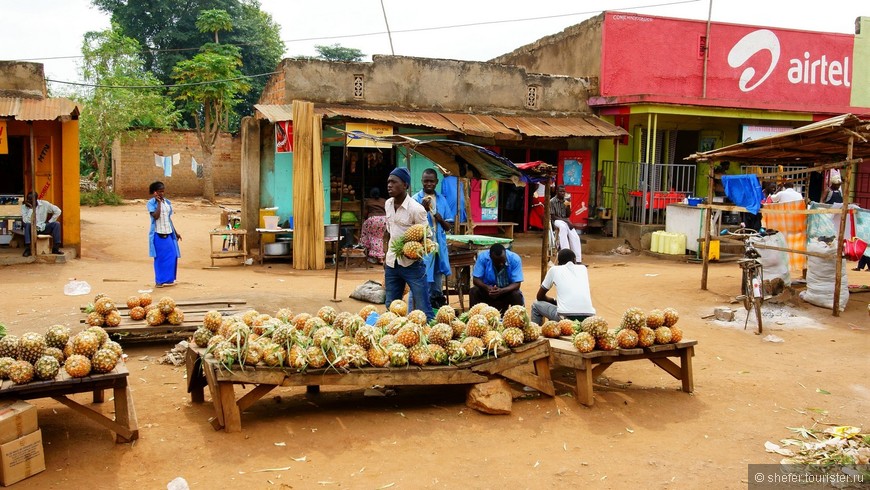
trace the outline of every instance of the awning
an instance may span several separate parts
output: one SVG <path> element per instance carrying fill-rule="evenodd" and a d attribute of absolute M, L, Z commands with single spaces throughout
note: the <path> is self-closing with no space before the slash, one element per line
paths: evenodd
<path fill-rule="evenodd" d="M 563 117 L 548 117 L 420 111 L 406 111 L 386 109 L 323 105 L 315 104 L 315 112 L 327 118 L 344 118 L 391 123 L 401 125 L 423 127 L 435 130 L 500 140 L 520 140 L 526 137 L 553 138 L 585 137 L 598 138 L 613 138 L 627 135 L 626 131 L 592 115 L 567 115 Z M 255 108 L 263 117 L 271 122 L 292 120 L 292 105 L 276 105 L 256 104 Z"/>
<path fill-rule="evenodd" d="M 31 121 L 65 119 L 77 117 L 80 113 L 80 108 L 74 101 L 64 98 L 52 98 L 36 99 L 12 97 L 0 97 L 0 117 L 11 117 L 16 120 L 23 121 Z"/>

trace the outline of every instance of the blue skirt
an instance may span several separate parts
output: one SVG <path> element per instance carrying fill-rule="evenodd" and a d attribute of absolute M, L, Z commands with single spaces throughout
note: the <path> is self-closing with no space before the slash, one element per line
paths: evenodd
<path fill-rule="evenodd" d="M 174 234 L 163 238 L 155 232 L 154 237 L 154 247 L 156 255 L 154 261 L 155 283 L 162 284 L 175 282 L 177 273 L 177 263 L 178 257 Z"/>

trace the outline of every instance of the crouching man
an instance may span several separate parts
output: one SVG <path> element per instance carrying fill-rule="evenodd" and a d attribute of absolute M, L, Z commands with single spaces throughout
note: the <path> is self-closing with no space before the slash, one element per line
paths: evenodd
<path fill-rule="evenodd" d="M 558 254 L 557 259 L 558 265 L 551 268 L 547 273 L 532 306 L 531 321 L 540 324 L 546 319 L 557 321 L 563 318 L 574 320 L 582 320 L 596 313 L 592 303 L 587 269 L 585 265 L 575 263 L 575 253 L 569 249 L 562 249 Z M 556 288 L 556 299 L 548 298 L 547 293 L 555 284 Z"/>

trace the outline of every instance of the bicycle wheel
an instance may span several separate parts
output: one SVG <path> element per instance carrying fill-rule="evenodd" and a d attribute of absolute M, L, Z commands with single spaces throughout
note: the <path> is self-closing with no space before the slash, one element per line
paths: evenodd
<path fill-rule="evenodd" d="M 753 301 L 755 313 L 757 320 L 757 334 L 761 334 L 763 329 L 762 320 L 762 306 L 764 299 L 764 292 L 763 269 L 759 264 L 753 271 L 752 276 L 757 279 L 761 289 L 761 294 L 758 298 L 753 295 Z"/>

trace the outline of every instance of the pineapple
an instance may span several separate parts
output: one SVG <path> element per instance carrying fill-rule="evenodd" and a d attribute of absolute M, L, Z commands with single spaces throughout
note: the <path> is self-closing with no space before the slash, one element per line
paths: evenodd
<path fill-rule="evenodd" d="M 447 364 L 448 360 L 447 352 L 445 348 L 439 345 L 435 344 L 431 344 L 427 346 L 429 353 L 430 359 L 429 364 L 434 365 L 442 365 Z"/>
<path fill-rule="evenodd" d="M 420 325 L 424 325 L 427 324 L 427 320 L 426 315 L 423 311 L 419 310 L 412 310 L 407 316 L 408 322 L 413 322 Z"/>
<path fill-rule="evenodd" d="M 581 330 L 589 333 L 597 339 L 607 332 L 608 325 L 606 320 L 602 317 L 597 315 L 595 316 L 588 317 L 581 322 Z"/>
<path fill-rule="evenodd" d="M 169 315 L 173 310 L 176 306 L 175 302 L 172 298 L 168 297 L 162 297 L 157 304 L 157 308 L 165 315 Z"/>
<path fill-rule="evenodd" d="M 158 326 L 164 323 L 166 319 L 164 314 L 157 308 L 155 308 L 149 311 L 148 311 L 145 318 L 146 322 L 149 326 Z"/>
<path fill-rule="evenodd" d="M 680 327 L 675 325 L 670 327 L 671 333 L 671 343 L 677 343 L 681 342 L 683 337 L 683 333 Z"/>
<path fill-rule="evenodd" d="M 485 351 L 485 346 L 481 338 L 469 336 L 462 340 L 461 344 L 467 356 L 471 358 L 476 357 L 482 356 Z"/>
<path fill-rule="evenodd" d="M 409 356 L 410 354 L 408 348 L 401 344 L 396 343 L 389 346 L 386 351 L 389 361 L 390 366 L 395 367 L 403 367 L 408 365 L 409 361 Z"/>
<path fill-rule="evenodd" d="M 203 327 L 204 327 L 213 333 L 217 332 L 221 325 L 223 320 L 222 314 L 218 311 L 212 310 L 205 314 L 203 321 Z"/>
<path fill-rule="evenodd" d="M 348 323 L 350 322 L 353 315 L 348 312 L 343 311 L 336 314 L 334 319 L 331 325 L 338 330 L 342 331 L 346 336 L 346 330 L 348 327 Z"/>
<path fill-rule="evenodd" d="M 110 298 L 104 296 L 94 302 L 94 311 L 99 314 L 103 316 L 108 315 L 112 311 L 117 309 L 115 305 Z"/>
<path fill-rule="evenodd" d="M 358 314 L 361 317 L 365 320 L 367 320 L 369 316 L 373 313 L 377 313 L 377 307 L 373 305 L 364 305 L 360 310 Z"/>
<path fill-rule="evenodd" d="M 490 328 L 489 322 L 485 316 L 480 314 L 469 317 L 468 322 L 467 322 L 465 335 L 469 337 L 475 337 L 482 338 Z"/>
<path fill-rule="evenodd" d="M 541 331 L 543 336 L 549 338 L 558 338 L 561 334 L 561 330 L 558 323 L 551 320 L 547 320 L 541 327 Z"/>
<path fill-rule="evenodd" d="M 416 345 L 420 342 L 420 327 L 416 324 L 410 323 L 400 328 L 396 334 L 395 338 L 398 343 L 408 348 L 410 348 Z"/>
<path fill-rule="evenodd" d="M 409 227 L 403 235 L 402 238 L 405 242 L 422 242 L 426 238 L 427 232 L 427 226 L 423 224 L 416 224 Z"/>
<path fill-rule="evenodd" d="M 447 351 L 448 361 L 450 363 L 458 363 L 466 360 L 467 356 L 465 349 L 461 342 L 457 340 L 451 340 L 445 349 Z"/>
<path fill-rule="evenodd" d="M 356 344 L 353 344 L 346 347 L 343 355 L 349 366 L 357 368 L 364 367 L 368 362 L 366 356 L 366 349 Z"/>
<path fill-rule="evenodd" d="M 378 345 L 385 349 L 394 343 L 396 343 L 395 336 L 391 334 L 384 334 L 378 341 Z"/>
<path fill-rule="evenodd" d="M 498 309 L 490 306 L 486 306 L 481 312 L 481 313 L 486 319 L 488 323 L 491 328 L 497 328 L 501 321 L 501 315 Z"/>
<path fill-rule="evenodd" d="M 321 348 L 317 346 L 309 346 L 305 351 L 305 357 L 307 365 L 311 367 L 316 369 L 323 368 L 328 362 L 328 361 Z"/>
<path fill-rule="evenodd" d="M 141 306 L 140 305 L 140 300 L 139 296 L 138 296 L 132 295 L 134 296 L 129 296 L 126 301 L 126 304 L 129 310 L 130 309 Z"/>
<path fill-rule="evenodd" d="M 129 315 L 131 320 L 138 321 L 145 319 L 146 315 L 145 307 L 137 306 L 129 310 Z"/>
<path fill-rule="evenodd" d="M 342 330 L 344 334 L 349 337 L 353 338 L 358 330 L 360 328 L 366 325 L 365 320 L 361 316 L 353 314 L 349 314 L 348 318 Z"/>
<path fill-rule="evenodd" d="M 286 364 L 291 367 L 300 370 L 305 368 L 307 364 L 307 359 L 306 350 L 299 344 L 294 344 L 287 350 L 287 355 Z"/>
<path fill-rule="evenodd" d="M 9 371 L 11 367 L 16 361 L 13 357 L 0 357 L 0 379 L 4 380 L 9 378 Z"/>
<path fill-rule="evenodd" d="M 436 323 L 441 323 L 449 325 L 456 317 L 456 313 L 454 308 L 449 305 L 444 305 L 438 309 L 435 317 Z"/>
<path fill-rule="evenodd" d="M 406 302 L 400 299 L 396 299 L 391 302 L 388 309 L 395 315 L 401 317 L 406 316 L 408 312 L 408 306 Z"/>
<path fill-rule="evenodd" d="M 122 320 L 120 313 L 116 310 L 109 312 L 105 317 L 105 327 L 118 327 Z"/>
<path fill-rule="evenodd" d="M 19 385 L 28 383 L 33 381 L 35 373 L 34 367 L 31 363 L 24 360 L 20 360 L 13 362 L 9 369 L 9 378 L 14 384 Z"/>
<path fill-rule="evenodd" d="M 323 306 L 318 310 L 317 315 L 324 323 L 328 325 L 332 325 L 335 320 L 337 315 L 336 311 L 333 307 L 329 306 Z"/>
<path fill-rule="evenodd" d="M 63 325 L 52 325 L 46 332 L 45 337 L 46 345 L 49 347 L 55 347 L 61 349 L 66 345 L 70 337 L 70 328 Z"/>
<path fill-rule="evenodd" d="M 276 344 L 286 349 L 293 343 L 295 329 L 292 325 L 286 324 L 288 325 L 282 325 L 276 328 L 272 333 L 272 341 Z"/>
<path fill-rule="evenodd" d="M 184 313 L 180 308 L 176 307 L 166 316 L 167 321 L 172 325 L 181 325 L 184 321 Z"/>
<path fill-rule="evenodd" d="M 425 254 L 425 250 L 423 246 L 420 242 L 414 241 L 405 241 L 402 247 L 402 254 L 406 257 L 413 260 L 418 260 L 422 259 Z"/>
<path fill-rule="evenodd" d="M 469 318 L 472 316 L 482 313 L 484 309 L 488 307 L 489 305 L 485 303 L 482 302 L 475 305 L 471 306 L 467 313 Z"/>
<path fill-rule="evenodd" d="M 524 338 L 523 332 L 520 328 L 516 327 L 508 327 L 503 331 L 502 335 L 505 342 L 507 346 L 512 348 L 517 347 L 523 344 Z"/>
<path fill-rule="evenodd" d="M 366 356 L 369 363 L 374 367 L 384 367 L 388 365 L 390 361 L 390 358 L 386 351 L 386 349 L 376 343 L 366 351 Z"/>
<path fill-rule="evenodd" d="M 662 310 L 658 309 L 654 309 L 648 312 L 646 320 L 646 326 L 654 330 L 659 327 L 664 326 L 664 314 Z"/>
<path fill-rule="evenodd" d="M 144 308 L 152 304 L 152 298 L 150 294 L 146 293 L 139 295 L 139 306 Z"/>
<path fill-rule="evenodd" d="M 227 342 L 226 338 L 219 334 L 214 334 L 209 340 L 206 347 L 209 352 L 214 349 L 215 345 L 222 342 Z"/>
<path fill-rule="evenodd" d="M 467 327 L 466 323 L 458 319 L 451 321 L 450 324 L 453 332 L 452 339 L 459 339 L 465 332 Z"/>
<path fill-rule="evenodd" d="M 316 317 L 311 317 L 306 321 L 301 330 L 303 334 L 307 336 L 311 335 L 319 329 L 328 326 L 321 318 L 314 316 Z"/>
<path fill-rule="evenodd" d="M 646 317 L 644 313 L 640 308 L 634 307 L 630 307 L 623 314 L 621 325 L 622 328 L 634 330 L 635 332 L 639 331 L 642 326 L 646 326 Z"/>
<path fill-rule="evenodd" d="M 432 327 L 428 335 L 428 341 L 430 344 L 434 344 L 446 347 L 447 343 L 453 338 L 453 329 L 448 325 L 444 323 L 438 323 Z"/>
<path fill-rule="evenodd" d="M 291 322 L 297 330 L 303 331 L 305 325 L 311 317 L 311 315 L 307 313 L 299 313 L 293 317 Z"/>
<path fill-rule="evenodd" d="M 83 355 L 75 354 L 67 358 L 64 364 L 64 368 L 68 375 L 74 378 L 81 378 L 90 374 L 91 370 L 91 363 L 88 357 Z"/>
<path fill-rule="evenodd" d="M 279 367 L 283 365 L 286 357 L 286 351 L 282 346 L 270 341 L 266 341 L 263 345 L 263 358 L 262 360 L 265 365 L 272 367 Z"/>
<path fill-rule="evenodd" d="M 98 349 L 100 345 L 100 341 L 97 334 L 87 330 L 85 330 L 75 335 L 70 341 L 72 345 L 72 353 L 88 357 L 92 356 Z M 67 356 L 68 358 L 73 356 Z"/>
<path fill-rule="evenodd" d="M 277 310 L 274 316 L 282 322 L 285 323 L 289 323 L 292 319 L 293 315 L 292 310 L 288 307 L 284 307 Z"/>
<path fill-rule="evenodd" d="M 670 327 L 676 324 L 679 318 L 679 315 L 676 309 L 670 307 L 663 309 L 664 319 L 664 326 Z"/>
<path fill-rule="evenodd" d="M 403 327 L 408 323 L 406 317 L 398 317 L 392 321 L 384 327 L 384 331 L 389 334 L 395 335 L 399 330 L 399 329 Z"/>
<path fill-rule="evenodd" d="M 389 311 L 380 315 L 375 323 L 375 327 L 380 328 L 386 328 L 390 323 L 400 317 L 396 314 L 390 311 Z"/>
<path fill-rule="evenodd" d="M 49 356 L 53 357 L 58 360 L 58 362 L 62 364 L 65 360 L 65 356 L 62 350 L 58 348 L 54 347 L 47 347 L 44 352 L 43 356 Z"/>
<path fill-rule="evenodd" d="M 524 342 L 528 343 L 539 339 L 542 333 L 541 327 L 536 323 L 530 322 L 528 326 L 523 329 Z"/>
<path fill-rule="evenodd" d="M 561 336 L 572 336 L 576 333 L 575 330 L 575 326 L 574 321 L 567 319 L 562 319 L 557 322 L 557 326 L 559 327 Z"/>
<path fill-rule="evenodd" d="M 612 351 L 618 348 L 618 345 L 616 335 L 613 331 L 607 331 L 603 336 L 596 338 L 596 346 L 601 350 L 608 351 Z"/>
<path fill-rule="evenodd" d="M 105 321 L 104 316 L 97 312 L 93 311 L 87 315 L 86 320 L 86 324 L 93 326 L 100 326 L 104 325 Z"/>
<path fill-rule="evenodd" d="M 99 374 L 104 374 L 113 370 L 118 361 L 119 357 L 112 349 L 101 348 L 92 357 L 91 362 L 92 372 Z"/>
<path fill-rule="evenodd" d="M 263 354 L 263 347 L 261 343 L 257 341 L 251 341 L 246 343 L 243 353 L 243 358 L 242 360 L 245 365 L 255 366 L 262 360 Z"/>
<path fill-rule="evenodd" d="M 617 334 L 616 338 L 618 346 L 622 349 L 629 349 L 634 348 L 637 346 L 639 338 L 638 333 L 633 330 L 629 329 L 621 329 Z"/>
<path fill-rule="evenodd" d="M 672 339 L 672 333 L 669 327 L 663 326 L 655 329 L 655 343 L 660 344 L 666 344 L 671 343 Z"/>
<path fill-rule="evenodd" d="M 486 333 L 482 339 L 486 352 L 497 356 L 498 352 L 500 348 L 504 347 L 505 343 L 504 339 L 501 333 L 495 330 L 491 330 Z"/>
<path fill-rule="evenodd" d="M 437 242 L 429 239 L 426 239 L 423 244 L 424 252 L 427 255 L 438 253 L 439 248 Z"/>
<path fill-rule="evenodd" d="M 109 349 L 113 351 L 121 358 L 123 354 L 122 346 L 113 340 L 109 340 L 102 345 L 100 349 L 104 348 Z"/>
<path fill-rule="evenodd" d="M 596 341 L 594 337 L 591 333 L 584 331 L 579 331 L 574 337 L 572 342 L 574 346 L 578 351 L 582 353 L 586 353 L 590 352 L 594 349 L 596 345 Z"/>
<path fill-rule="evenodd" d="M 513 327 L 521 329 L 528 325 L 529 321 L 529 316 L 527 311 L 524 306 L 518 305 L 513 305 L 506 310 L 502 322 L 505 328 L 511 328 Z"/>
<path fill-rule="evenodd" d="M 19 341 L 18 359 L 26 361 L 33 364 L 42 356 L 47 345 L 44 336 L 41 334 L 33 332 L 29 332 L 22 335 Z"/>
<path fill-rule="evenodd" d="M 369 325 L 363 325 L 358 329 L 354 335 L 355 343 L 364 349 L 368 349 L 377 343 L 377 340 L 383 335 L 381 330 Z"/>
<path fill-rule="evenodd" d="M 419 366 L 424 366 L 429 363 L 431 358 L 430 353 L 428 347 L 421 344 L 416 344 L 409 349 L 409 361 L 413 364 Z"/>
<path fill-rule="evenodd" d="M 209 341 L 214 335 L 214 333 L 204 327 L 199 327 L 194 333 L 192 339 L 195 344 L 200 347 L 207 347 Z"/>
<path fill-rule="evenodd" d="M 98 337 L 99 346 L 101 346 L 110 339 L 109 338 L 108 334 L 103 328 L 99 327 L 95 327 L 91 326 L 86 330 L 93 333 Z"/>
<path fill-rule="evenodd" d="M 648 347 L 654 344 L 656 338 L 655 331 L 648 327 L 642 327 L 638 333 L 638 346 L 643 347 Z"/>

